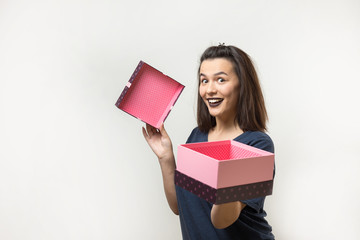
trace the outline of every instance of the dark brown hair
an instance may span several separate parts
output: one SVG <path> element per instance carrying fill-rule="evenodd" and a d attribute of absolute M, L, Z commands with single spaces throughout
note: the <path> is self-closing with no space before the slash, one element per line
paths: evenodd
<path fill-rule="evenodd" d="M 229 60 L 232 64 L 239 81 L 239 99 L 237 105 L 236 121 L 241 129 L 245 132 L 248 131 L 266 131 L 266 122 L 268 118 L 263 95 L 261 89 L 258 77 L 253 64 L 249 56 L 242 50 L 234 46 L 225 46 L 223 43 L 218 46 L 214 46 L 207 48 L 200 58 L 200 61 L 198 73 L 199 87 L 200 83 L 200 67 L 203 61 L 208 59 L 223 58 Z M 198 90 L 197 111 L 197 121 L 199 129 L 204 132 L 207 132 L 216 125 L 216 121 L 214 117 L 210 115 L 207 107 L 200 95 Z"/>

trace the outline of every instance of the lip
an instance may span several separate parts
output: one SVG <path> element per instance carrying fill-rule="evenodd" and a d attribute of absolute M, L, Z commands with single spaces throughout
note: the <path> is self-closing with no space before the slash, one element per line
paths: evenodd
<path fill-rule="evenodd" d="M 220 105 L 223 101 L 225 99 L 221 98 L 207 98 L 208 103 L 210 107 L 216 107 Z"/>

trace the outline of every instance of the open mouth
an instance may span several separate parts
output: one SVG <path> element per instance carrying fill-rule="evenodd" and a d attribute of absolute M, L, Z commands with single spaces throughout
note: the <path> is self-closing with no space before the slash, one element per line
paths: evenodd
<path fill-rule="evenodd" d="M 210 107 L 216 107 L 220 105 L 222 103 L 223 99 L 224 98 L 208 98 L 207 100 L 209 104 Z"/>

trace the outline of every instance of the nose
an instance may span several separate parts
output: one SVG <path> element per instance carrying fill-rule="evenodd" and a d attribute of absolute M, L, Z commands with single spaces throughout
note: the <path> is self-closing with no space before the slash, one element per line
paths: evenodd
<path fill-rule="evenodd" d="M 209 81 L 208 86 L 207 84 L 207 88 L 206 90 L 207 94 L 212 94 L 216 93 L 216 86 L 214 82 L 213 81 Z"/>

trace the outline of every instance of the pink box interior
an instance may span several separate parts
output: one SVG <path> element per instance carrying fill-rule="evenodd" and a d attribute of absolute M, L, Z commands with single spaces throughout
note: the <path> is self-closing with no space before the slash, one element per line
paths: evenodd
<path fill-rule="evenodd" d="M 115 105 L 120 109 L 137 118 L 157 128 L 159 128 L 164 121 L 184 88 L 184 86 L 151 66 L 142 61 L 141 61 L 128 82 Z"/>
<path fill-rule="evenodd" d="M 235 145 L 231 144 L 231 141 L 225 141 L 227 142 L 223 142 L 220 144 L 211 144 L 191 145 L 187 145 L 186 147 L 193 150 L 198 152 L 199 153 L 203 154 L 220 161 L 225 160 L 248 158 L 261 156 L 261 154 Z"/>
<path fill-rule="evenodd" d="M 178 149 L 177 170 L 216 189 L 264 181 L 272 180 L 274 167 L 274 154 L 269 152 L 265 151 L 231 140 L 226 141 L 208 142 L 184 144 L 179 146 Z"/>

